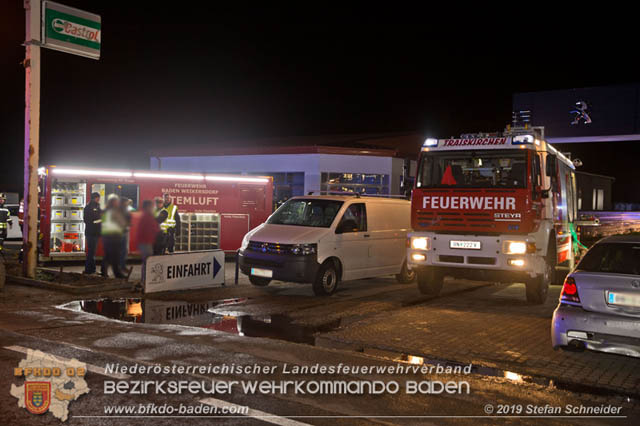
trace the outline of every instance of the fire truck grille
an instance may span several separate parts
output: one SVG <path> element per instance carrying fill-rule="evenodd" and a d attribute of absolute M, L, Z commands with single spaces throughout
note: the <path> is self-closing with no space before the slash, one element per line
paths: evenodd
<path fill-rule="evenodd" d="M 441 262 L 454 263 L 464 263 L 464 258 L 463 256 L 449 255 L 439 255 L 439 259 Z"/>
<path fill-rule="evenodd" d="M 249 250 L 258 252 L 267 253 L 283 254 L 287 254 L 291 253 L 292 244 L 265 243 L 265 242 L 250 241 L 248 247 Z"/>
<path fill-rule="evenodd" d="M 448 228 L 463 228 L 467 227 L 472 228 L 495 228 L 495 223 L 490 213 L 475 213 L 469 212 L 455 213 L 417 212 L 418 225 L 423 228 L 430 228 L 432 227 L 439 228 L 443 227 Z"/>

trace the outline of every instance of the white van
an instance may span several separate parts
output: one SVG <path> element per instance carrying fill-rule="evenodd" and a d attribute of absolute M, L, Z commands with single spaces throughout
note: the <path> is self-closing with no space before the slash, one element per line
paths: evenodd
<path fill-rule="evenodd" d="M 410 202 L 406 200 L 374 197 L 339 196 L 304 196 L 291 198 L 272 214 L 266 222 L 247 233 L 243 240 L 238 259 L 240 270 L 249 277 L 251 283 L 257 286 L 266 286 L 272 280 L 306 283 L 312 283 L 315 295 L 331 295 L 341 280 L 353 280 L 395 274 L 398 281 L 404 283 L 412 282 L 415 274 L 407 268 L 406 255 L 406 240 L 410 227 Z"/>

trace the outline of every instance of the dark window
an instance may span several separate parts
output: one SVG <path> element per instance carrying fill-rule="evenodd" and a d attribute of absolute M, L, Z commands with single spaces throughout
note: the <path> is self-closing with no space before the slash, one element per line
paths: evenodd
<path fill-rule="evenodd" d="M 342 217 L 341 224 L 348 223 L 346 222 L 353 223 L 353 226 L 348 226 L 345 228 L 345 232 L 357 232 L 366 231 L 367 229 L 366 208 L 364 203 L 356 203 L 349 206 Z"/>
<path fill-rule="evenodd" d="M 640 243 L 599 243 L 590 249 L 579 264 L 577 269 L 589 272 L 597 272 L 623 274 L 640 275 Z"/>
<path fill-rule="evenodd" d="M 484 188 L 522 188 L 526 187 L 527 165 L 526 152 L 511 150 L 488 150 L 466 151 L 455 151 L 433 152 L 422 155 L 418 180 L 416 187 L 461 187 Z"/>

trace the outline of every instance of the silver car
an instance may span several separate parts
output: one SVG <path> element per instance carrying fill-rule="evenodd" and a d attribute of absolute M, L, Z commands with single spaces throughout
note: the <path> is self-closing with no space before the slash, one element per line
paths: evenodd
<path fill-rule="evenodd" d="M 595 244 L 586 254 L 573 272 L 568 275 L 564 283 L 559 303 L 553 315 L 551 331 L 552 344 L 554 348 L 580 349 L 588 349 L 631 356 L 640 357 L 640 235 L 610 236 Z"/>

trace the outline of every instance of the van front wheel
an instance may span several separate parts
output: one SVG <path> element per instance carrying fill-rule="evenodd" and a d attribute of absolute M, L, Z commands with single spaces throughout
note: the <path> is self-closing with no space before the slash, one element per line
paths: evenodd
<path fill-rule="evenodd" d="M 313 291 L 316 296 L 328 296 L 334 293 L 339 282 L 337 270 L 334 263 L 330 261 L 323 264 L 320 268 L 313 284 Z"/>
<path fill-rule="evenodd" d="M 444 277 L 442 274 L 435 271 L 429 268 L 430 269 L 422 270 L 418 271 L 417 275 L 418 279 L 418 288 L 421 294 L 436 297 L 434 296 L 438 296 L 443 286 Z"/>
<path fill-rule="evenodd" d="M 267 286 L 270 282 L 272 280 L 268 278 L 258 277 L 251 275 L 250 274 L 249 279 L 250 283 L 256 286 L 263 287 Z"/>

